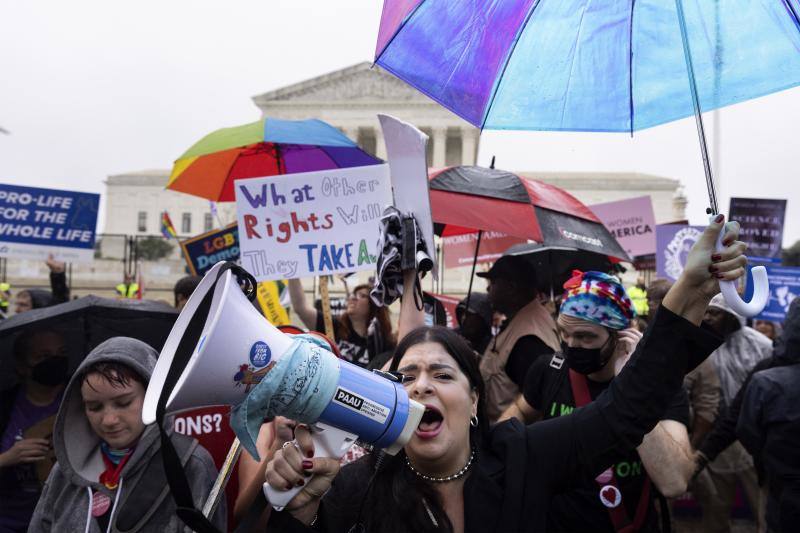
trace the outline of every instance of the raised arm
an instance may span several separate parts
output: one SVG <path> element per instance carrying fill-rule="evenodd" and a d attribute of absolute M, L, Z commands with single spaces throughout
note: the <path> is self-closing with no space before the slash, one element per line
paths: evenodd
<path fill-rule="evenodd" d="M 53 298 L 53 304 L 63 303 L 69 301 L 70 297 L 70 290 L 66 281 L 66 263 L 55 260 L 51 253 L 46 262 L 50 272 L 50 277 L 51 291 Z"/>
<path fill-rule="evenodd" d="M 549 457 L 546 466 L 555 483 L 570 484 L 568 480 L 586 472 L 599 473 L 611 464 L 620 454 L 639 445 L 646 434 L 651 432 L 663 415 L 666 405 L 681 388 L 684 375 L 694 365 L 703 360 L 720 345 L 722 340 L 699 327 L 708 302 L 719 289 L 717 280 L 734 280 L 743 275 L 746 259 L 742 254 L 746 246 L 737 240 L 738 224 L 732 223 L 724 238 L 726 248 L 717 254 L 714 250 L 715 239 L 723 227 L 722 218 L 710 224 L 690 252 L 684 272 L 666 296 L 658 312 L 630 360 L 608 389 L 587 407 L 575 411 L 572 415 L 529 426 L 530 439 L 548 439 L 559 442 L 553 457 Z M 564 481 L 558 481 L 559 470 Z"/>
<path fill-rule="evenodd" d="M 317 320 L 317 311 L 313 307 L 308 305 L 300 279 L 289 279 L 288 285 L 292 309 L 300 318 L 307 328 L 315 329 Z"/>
<path fill-rule="evenodd" d="M 410 269 L 403 272 L 403 294 L 401 298 L 401 308 L 399 317 L 397 341 L 398 343 L 411 331 L 425 324 L 424 310 L 418 308 L 414 296 L 414 288 L 417 274 L 415 270 Z"/>

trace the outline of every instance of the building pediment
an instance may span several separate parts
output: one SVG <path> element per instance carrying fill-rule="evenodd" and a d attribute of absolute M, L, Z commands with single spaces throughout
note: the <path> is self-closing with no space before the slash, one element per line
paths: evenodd
<path fill-rule="evenodd" d="M 300 103 L 319 102 L 334 103 L 338 101 L 347 103 L 380 101 L 384 103 L 389 102 L 409 103 L 416 102 L 436 104 L 421 93 L 378 67 L 374 67 L 367 61 L 352 66 L 253 97 L 254 103 L 259 107 L 280 102 L 295 102 Z"/>

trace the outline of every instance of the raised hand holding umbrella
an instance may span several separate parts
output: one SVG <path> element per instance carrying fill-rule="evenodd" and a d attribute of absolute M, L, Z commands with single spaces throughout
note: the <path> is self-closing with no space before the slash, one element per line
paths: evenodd
<path fill-rule="evenodd" d="M 375 62 L 481 129 L 630 132 L 647 128 L 800 85 L 800 4 L 795 0 L 776 2 L 751 2 L 747 0 L 685 1 L 639 0 L 635 2 L 611 2 L 527 0 L 461 2 L 457 0 L 385 2 L 378 39 Z M 767 297 L 766 275 L 756 277 L 757 296 L 746 307 L 730 285 L 722 284 L 726 299 L 746 314 L 752 314 Z M 700 120 L 698 126 L 713 214 L 717 214 L 715 194 Z M 687 70 L 694 81 L 687 91 Z"/>

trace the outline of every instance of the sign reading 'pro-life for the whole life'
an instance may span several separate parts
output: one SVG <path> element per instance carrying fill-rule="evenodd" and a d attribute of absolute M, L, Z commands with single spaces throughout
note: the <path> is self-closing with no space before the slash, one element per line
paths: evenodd
<path fill-rule="evenodd" d="M 99 204 L 99 194 L 0 184 L 0 256 L 24 259 L 46 259 L 51 253 L 57 260 L 71 262 L 92 261 Z"/>
<path fill-rule="evenodd" d="M 379 220 L 385 207 L 392 203 L 388 164 L 360 167 L 237 180 L 235 184 L 236 203 L 242 266 L 256 277 L 258 281 L 315 276 L 374 269 L 377 258 L 377 242 L 379 234 Z"/>

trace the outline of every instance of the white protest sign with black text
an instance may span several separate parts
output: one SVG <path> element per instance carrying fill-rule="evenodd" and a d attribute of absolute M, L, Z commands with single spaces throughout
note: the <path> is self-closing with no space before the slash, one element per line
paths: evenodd
<path fill-rule="evenodd" d="M 235 191 L 242 266 L 260 281 L 325 275 L 375 269 L 380 218 L 385 207 L 392 202 L 388 164 L 236 180 Z"/>

